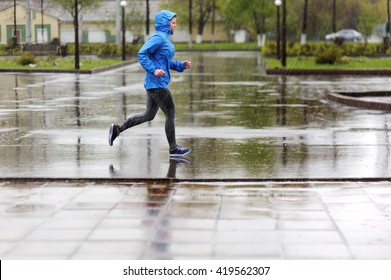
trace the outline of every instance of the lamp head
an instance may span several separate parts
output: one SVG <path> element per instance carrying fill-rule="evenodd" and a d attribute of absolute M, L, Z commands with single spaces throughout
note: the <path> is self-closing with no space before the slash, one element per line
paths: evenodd
<path fill-rule="evenodd" d="M 120 6 L 123 7 L 127 6 L 127 2 L 124 0 L 123 0 L 120 2 Z"/>
<path fill-rule="evenodd" d="M 280 6 L 282 3 L 282 1 L 280 0 L 274 0 L 274 4 L 277 6 Z"/>

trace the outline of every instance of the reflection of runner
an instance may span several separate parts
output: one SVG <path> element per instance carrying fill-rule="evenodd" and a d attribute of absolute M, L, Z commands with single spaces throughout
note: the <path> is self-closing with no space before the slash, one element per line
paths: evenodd
<path fill-rule="evenodd" d="M 127 129 L 145 122 L 153 120 L 159 108 L 163 111 L 166 117 L 165 126 L 165 132 L 170 148 L 169 153 L 171 157 L 182 156 L 187 155 L 191 150 L 177 146 L 175 132 L 175 107 L 171 93 L 168 88 L 170 81 L 170 70 L 181 72 L 191 67 L 191 62 L 187 61 L 181 62 L 172 59 L 175 53 L 175 48 L 169 38 L 173 33 L 176 27 L 176 14 L 170 11 L 162 10 L 156 14 L 155 21 L 155 27 L 156 31 L 141 48 L 138 54 L 139 61 L 146 72 L 144 86 L 147 91 L 147 98 L 146 109 L 144 113 L 133 116 L 120 125 L 112 124 L 109 131 L 109 145 L 112 146 L 114 141 L 119 134 Z"/>
<path fill-rule="evenodd" d="M 191 163 L 191 162 L 183 158 L 179 157 L 171 157 L 169 163 L 169 169 L 168 169 L 166 177 L 169 178 L 176 178 L 176 173 L 177 167 L 184 166 Z M 112 177 L 116 176 L 116 170 L 112 164 L 110 164 L 109 167 L 109 172 L 111 176 Z"/>
<path fill-rule="evenodd" d="M 169 168 L 167 173 L 167 177 L 170 178 L 176 178 L 176 171 L 177 167 L 186 165 L 191 163 L 191 162 L 183 158 L 170 158 L 170 163 Z"/>

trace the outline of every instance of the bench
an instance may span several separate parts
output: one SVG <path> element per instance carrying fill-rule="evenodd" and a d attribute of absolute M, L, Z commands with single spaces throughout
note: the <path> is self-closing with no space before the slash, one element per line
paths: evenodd
<path fill-rule="evenodd" d="M 59 53 L 59 46 L 55 44 L 24 44 L 22 50 L 25 52 L 29 52 L 35 55 L 47 55 L 51 54 L 54 55 L 58 55 Z"/>

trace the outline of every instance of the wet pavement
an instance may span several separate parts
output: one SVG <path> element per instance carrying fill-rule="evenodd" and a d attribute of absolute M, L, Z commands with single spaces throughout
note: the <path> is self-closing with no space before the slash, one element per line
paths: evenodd
<path fill-rule="evenodd" d="M 327 92 L 370 91 L 390 91 L 391 78 L 372 76 L 266 76 L 261 58 L 257 52 L 205 52 L 201 53 L 178 53 L 176 58 L 193 60 L 192 71 L 172 75 L 173 81 L 170 88 L 174 95 L 176 107 L 176 129 L 178 143 L 194 151 L 183 160 L 170 160 L 164 133 L 164 115 L 160 112 L 152 122 L 127 130 L 110 146 L 106 143 L 109 123 L 122 121 L 131 115 L 144 111 L 143 71 L 137 64 L 93 75 L 7 73 L 0 76 L 2 102 L 0 106 L 0 167 L 0 258 L 5 259 L 298 259 L 391 259 L 391 230 L 390 135 L 388 125 L 391 120 L 390 113 L 377 110 L 365 110 L 336 103 L 326 98 Z"/>
<path fill-rule="evenodd" d="M 194 150 L 187 158 L 190 163 L 176 173 L 176 177 L 186 179 L 225 178 L 327 178 L 331 177 L 349 178 L 358 176 L 371 178 L 388 177 L 390 173 L 390 143 L 389 126 L 391 115 L 381 111 L 357 109 L 332 102 L 326 96 L 326 92 L 333 92 L 390 90 L 391 78 L 383 77 L 295 76 L 265 76 L 261 59 L 257 52 L 207 52 L 203 53 L 178 53 L 178 59 L 192 59 L 194 67 L 190 72 L 174 74 L 171 87 L 176 103 L 176 129 L 178 143 Z M 154 121 L 126 131 L 109 147 L 107 143 L 108 126 L 113 122 L 119 123 L 131 115 L 143 111 L 145 107 L 145 94 L 142 84 L 144 73 L 137 64 L 125 68 L 91 75 L 57 74 L 2 74 L 0 78 L 2 102 L 0 109 L 1 164 L 0 177 L 120 178 L 164 178 L 170 167 L 167 143 L 164 133 L 164 115 L 160 112 Z"/>
<path fill-rule="evenodd" d="M 342 182 L 278 183 L 274 182 L 254 183 L 217 183 L 209 184 L 185 183 L 164 185 L 154 184 L 113 183 L 101 184 L 90 182 L 71 183 L 67 182 L 23 183 L 2 183 L 0 187 L 0 202 L 1 212 L 0 259 L 7 259 L 278 259 L 391 259 L 391 190 L 389 182 L 364 183 Z"/>

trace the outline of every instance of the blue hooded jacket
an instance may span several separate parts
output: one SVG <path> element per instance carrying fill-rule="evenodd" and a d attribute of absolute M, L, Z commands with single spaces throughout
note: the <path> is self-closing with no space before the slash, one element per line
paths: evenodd
<path fill-rule="evenodd" d="M 175 53 L 175 49 L 173 44 L 168 37 L 174 33 L 170 29 L 170 21 L 176 14 L 170 11 L 162 10 L 155 15 L 155 28 L 156 32 L 148 39 L 138 52 L 138 58 L 141 65 L 145 70 L 146 74 L 144 82 L 144 86 L 146 90 L 157 88 L 167 88 L 170 81 L 170 69 L 180 72 L 184 71 L 185 67 L 183 62 L 172 60 Z M 153 76 L 156 69 L 162 69 L 166 73 L 161 77 Z"/>

